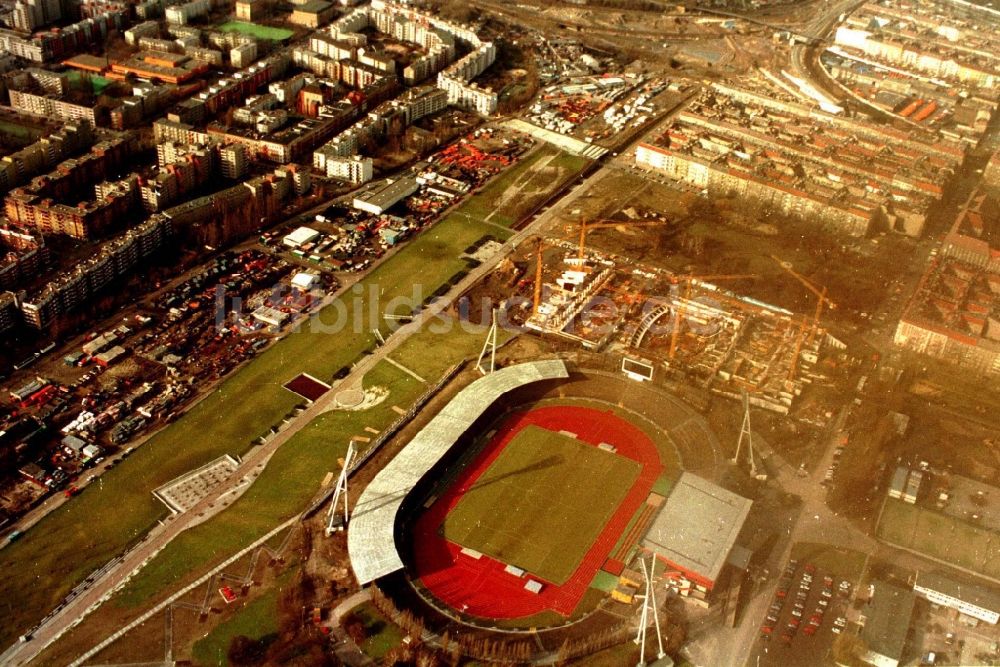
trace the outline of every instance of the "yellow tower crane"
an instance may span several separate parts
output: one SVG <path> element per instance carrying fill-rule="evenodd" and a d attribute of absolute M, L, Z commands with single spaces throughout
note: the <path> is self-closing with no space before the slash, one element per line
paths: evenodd
<path fill-rule="evenodd" d="M 532 316 L 537 315 L 541 299 L 542 287 L 543 251 L 550 245 L 545 242 L 541 236 L 536 237 L 536 267 L 533 294 L 533 301 Z"/>
<path fill-rule="evenodd" d="M 794 270 L 791 263 L 780 259 L 776 255 L 771 255 L 772 259 L 784 270 L 794 277 L 804 286 L 817 297 L 817 302 L 811 325 L 808 329 L 808 336 L 806 335 L 807 321 L 803 318 L 789 372 L 789 379 L 793 379 L 797 366 L 799 356 L 804 340 L 811 346 L 818 330 L 822 310 L 825 304 L 831 310 L 836 309 L 837 305 L 826 296 L 827 290 L 826 286 L 818 287 L 802 275 Z"/>

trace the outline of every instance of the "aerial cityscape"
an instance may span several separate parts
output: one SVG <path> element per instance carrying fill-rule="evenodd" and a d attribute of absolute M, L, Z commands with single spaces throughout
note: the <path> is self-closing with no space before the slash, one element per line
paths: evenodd
<path fill-rule="evenodd" d="M 0 0 L 0 666 L 275 666 L 834 667 L 1000 664 L 1000 354 L 1000 6 L 985 0 Z"/>

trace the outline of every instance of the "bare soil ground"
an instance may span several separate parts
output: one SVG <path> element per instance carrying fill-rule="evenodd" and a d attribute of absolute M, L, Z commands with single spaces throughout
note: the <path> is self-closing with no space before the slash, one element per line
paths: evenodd
<path fill-rule="evenodd" d="M 588 232 L 587 246 L 674 271 L 704 274 L 750 274 L 757 278 L 724 284 L 729 289 L 799 312 L 813 312 L 816 297 L 770 255 L 774 255 L 818 286 L 825 286 L 837 309 L 823 315 L 848 325 L 859 325 L 886 300 L 894 283 L 920 268 L 910 261 L 917 247 L 911 240 L 889 235 L 873 240 L 857 240 L 830 232 L 808 222 L 785 219 L 727 199 L 710 200 L 647 179 L 638 174 L 623 171 L 603 179 L 575 203 L 572 220 L 565 220 L 549 229 L 553 236 L 563 236 L 565 225 L 581 218 L 628 220 L 627 211 L 662 215 L 667 221 L 664 225 L 636 228 L 623 233 L 614 228 Z"/>

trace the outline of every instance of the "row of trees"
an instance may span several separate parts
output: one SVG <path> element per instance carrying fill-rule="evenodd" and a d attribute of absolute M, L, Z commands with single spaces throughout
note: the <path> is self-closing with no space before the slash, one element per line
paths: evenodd
<path fill-rule="evenodd" d="M 483 634 L 466 633 L 453 636 L 446 632 L 440 636 L 437 657 L 445 662 L 440 663 L 457 667 L 463 655 L 485 661 L 502 664 L 523 664 L 531 661 L 538 655 L 538 648 L 533 640 L 513 639 L 513 635 L 500 637 Z M 627 622 L 621 622 L 598 631 L 576 637 L 568 637 L 558 651 L 557 664 L 562 665 L 574 658 L 595 653 L 624 641 L 631 636 L 631 628 Z M 424 622 L 409 609 L 400 610 L 395 603 L 377 588 L 372 587 L 372 603 L 380 612 L 400 626 L 411 638 L 411 646 L 421 645 L 420 640 L 425 630 Z M 424 644 L 422 653 L 436 653 Z"/>

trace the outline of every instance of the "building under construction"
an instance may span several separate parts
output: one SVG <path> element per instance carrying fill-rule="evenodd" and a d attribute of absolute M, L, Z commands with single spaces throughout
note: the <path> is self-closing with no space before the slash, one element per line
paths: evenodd
<path fill-rule="evenodd" d="M 680 275 L 589 250 L 568 241 L 538 240 L 519 284 L 531 286 L 524 326 L 533 332 L 568 339 L 590 350 L 610 350 L 647 360 L 653 367 L 682 372 L 713 392 L 735 398 L 747 391 L 752 404 L 785 414 L 808 384 L 825 381 L 819 362 L 828 347 L 843 348 L 819 323 L 823 307 L 833 307 L 824 293 L 786 265 L 782 266 L 816 296 L 817 306 L 814 316 L 805 317 L 718 286 L 716 282 L 745 280 L 754 276 L 734 275 Z"/>

